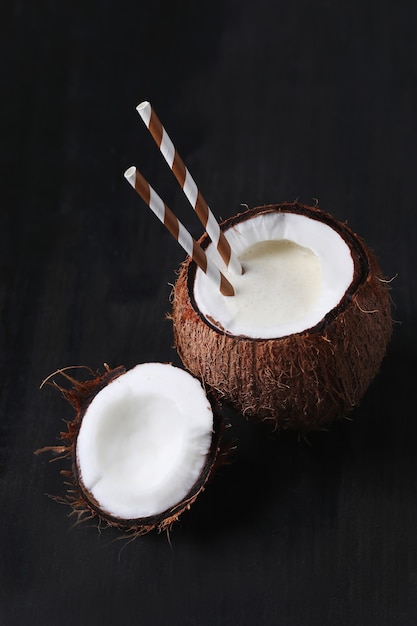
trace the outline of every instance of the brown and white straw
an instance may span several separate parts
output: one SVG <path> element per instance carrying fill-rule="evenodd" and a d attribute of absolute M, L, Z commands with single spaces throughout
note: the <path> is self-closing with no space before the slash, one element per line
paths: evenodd
<path fill-rule="evenodd" d="M 206 254 L 199 244 L 195 241 L 191 235 L 140 173 L 136 167 L 132 166 L 123 174 L 127 180 L 165 226 L 187 253 L 206 275 L 212 280 L 223 295 L 228 296 L 234 296 L 234 290 L 230 283 Z"/>
<path fill-rule="evenodd" d="M 238 258 L 233 252 L 217 221 L 198 188 L 189 171 L 184 164 L 179 154 L 151 105 L 147 100 L 137 106 L 137 110 L 159 148 L 166 161 L 172 170 L 176 178 L 203 225 L 206 231 L 228 269 L 237 274 L 242 274 L 243 270 Z"/>

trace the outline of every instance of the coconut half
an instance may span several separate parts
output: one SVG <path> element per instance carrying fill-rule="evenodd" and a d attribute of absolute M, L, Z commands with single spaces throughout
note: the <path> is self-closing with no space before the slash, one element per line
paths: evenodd
<path fill-rule="evenodd" d="M 49 448 L 72 458 L 71 482 L 74 488 L 65 499 L 80 517 L 96 516 L 107 524 L 120 527 L 138 536 L 155 528 L 167 529 L 194 501 L 202 490 L 211 474 L 219 452 L 219 422 L 200 382 L 184 370 L 165 363 L 143 363 L 126 372 L 123 367 L 111 370 L 91 381 L 81 383 L 66 375 L 75 384 L 72 390 L 63 392 L 76 410 L 76 419 L 68 424 L 68 433 L 61 433 L 61 437 L 68 445 Z"/>
<path fill-rule="evenodd" d="M 358 403 L 378 370 L 391 334 L 391 308 L 388 287 L 374 256 L 361 239 L 347 227 L 319 209 L 295 203 L 268 205 L 248 210 L 224 222 L 221 228 L 243 266 L 244 274 L 238 277 L 221 268 L 234 287 L 236 295 L 229 297 L 221 295 L 189 258 L 183 265 L 174 289 L 172 314 L 175 344 L 184 366 L 244 414 L 262 420 L 272 420 L 276 428 L 294 428 L 304 431 L 313 430 L 351 411 Z M 209 256 L 216 256 L 216 251 L 204 235 L 200 241 Z"/>

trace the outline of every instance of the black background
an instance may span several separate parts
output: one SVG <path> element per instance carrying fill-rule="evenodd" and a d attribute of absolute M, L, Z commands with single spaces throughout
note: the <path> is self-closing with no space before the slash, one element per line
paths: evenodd
<path fill-rule="evenodd" d="M 410 626 L 417 623 L 417 432 L 415 411 L 416 323 L 417 8 L 413 3 L 388 1 L 273 1 L 151 2 L 36 2 L 14 0 L 1 14 L 1 249 L 1 400 L 0 623 L 4 625 L 140 624 L 153 626 L 346 625 Z M 74 527 L 66 509 L 44 495 L 65 493 L 59 466 L 33 454 L 34 449 L 54 443 L 72 413 L 58 392 L 39 383 L 59 367 L 74 365 L 131 367 L 140 361 L 179 361 L 174 350 L 171 323 L 165 319 L 175 272 L 185 255 L 123 178 L 124 169 L 135 164 L 197 238 L 202 229 L 134 107 L 149 98 L 217 217 L 228 217 L 248 206 L 295 199 L 320 206 L 355 229 L 376 252 L 385 275 L 392 280 L 394 334 L 380 372 L 353 417 L 301 441 L 294 432 L 275 436 L 233 414 L 231 431 L 239 443 L 233 464 L 223 468 L 189 512 L 185 513 L 170 535 L 153 533 L 126 545 L 116 530 L 98 530 L 93 522 Z"/>

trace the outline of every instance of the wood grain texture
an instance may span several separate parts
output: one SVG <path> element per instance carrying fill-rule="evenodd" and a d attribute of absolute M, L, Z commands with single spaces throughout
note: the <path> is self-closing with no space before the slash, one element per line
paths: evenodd
<path fill-rule="evenodd" d="M 414 397 L 417 351 L 416 232 L 415 185 L 417 158 L 417 72 L 416 7 L 402 2 L 296 2 L 290 3 L 215 1 L 206 10 L 191 2 L 118 3 L 85 1 L 81 10 L 43 0 L 35 5 L 18 1 L 8 5 L 0 27 L 2 93 L 0 243 L 1 334 L 0 339 L 0 624 L 19 626 L 34 623 L 40 626 L 107 623 L 188 626 L 319 626 L 408 626 L 417 623 L 417 427 Z M 99 534 L 94 526 L 73 526 L 67 510 L 43 495 L 64 493 L 58 465 L 33 455 L 35 449 L 53 443 L 71 410 L 52 388 L 38 389 L 43 378 L 59 367 L 75 365 L 130 367 L 142 361 L 179 361 L 174 350 L 171 325 L 165 320 L 171 287 L 183 255 L 176 243 L 127 186 L 123 172 L 133 161 L 197 239 L 202 228 L 134 109 L 145 97 L 152 102 L 215 215 L 226 219 L 248 205 L 298 200 L 310 205 L 317 197 L 323 209 L 346 221 L 375 251 L 385 276 L 393 276 L 394 334 L 381 371 L 351 421 L 311 436 L 309 444 L 288 433 L 275 438 L 259 427 L 231 413 L 228 437 L 239 440 L 234 463 L 221 471 L 170 535 L 150 535 L 126 546 L 112 530 Z"/>

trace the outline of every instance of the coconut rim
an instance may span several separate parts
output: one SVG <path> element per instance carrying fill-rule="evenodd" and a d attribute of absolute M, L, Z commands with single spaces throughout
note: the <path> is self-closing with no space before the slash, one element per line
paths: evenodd
<path fill-rule="evenodd" d="M 325 316 L 315 325 L 295 333 L 278 337 L 263 338 L 241 334 L 237 335 L 230 332 L 226 329 L 221 329 L 209 321 L 198 307 L 194 294 L 194 285 L 197 268 L 196 264 L 190 257 L 183 263 L 187 273 L 187 290 L 191 306 L 202 322 L 220 335 L 228 336 L 237 340 L 249 340 L 257 342 L 279 341 L 291 336 L 298 336 L 306 334 L 314 334 L 320 332 L 335 319 L 348 305 L 359 286 L 365 282 L 369 273 L 369 265 L 366 251 L 357 235 L 345 225 L 318 207 L 312 207 L 295 202 L 293 203 L 267 204 L 251 208 L 221 222 L 220 228 L 225 231 L 237 224 L 264 214 L 275 213 L 293 213 L 322 222 L 339 234 L 349 248 L 353 262 L 353 276 L 352 280 L 338 304 L 327 312 Z M 205 250 L 211 241 L 205 232 L 198 242 Z"/>

